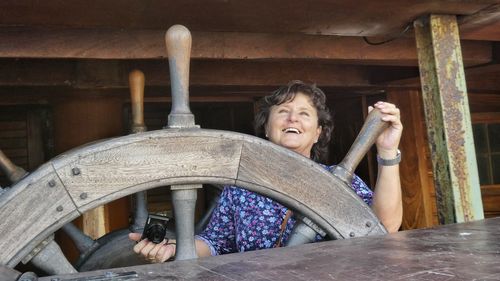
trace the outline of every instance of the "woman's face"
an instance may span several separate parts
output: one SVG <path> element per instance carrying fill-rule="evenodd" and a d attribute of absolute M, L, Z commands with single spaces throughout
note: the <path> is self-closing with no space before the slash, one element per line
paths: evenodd
<path fill-rule="evenodd" d="M 312 146 L 318 141 L 322 128 L 318 124 L 318 118 L 317 111 L 313 105 L 309 97 L 302 93 L 297 93 L 293 100 L 279 105 L 275 105 L 271 107 L 269 118 L 265 127 L 266 131 L 266 135 L 271 142 L 285 147 L 310 158 Z"/>

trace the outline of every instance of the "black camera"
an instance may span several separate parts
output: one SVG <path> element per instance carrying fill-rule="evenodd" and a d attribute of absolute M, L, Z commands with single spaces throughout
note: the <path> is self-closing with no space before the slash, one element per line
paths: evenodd
<path fill-rule="evenodd" d="M 168 217 L 160 215 L 149 214 L 145 225 L 141 240 L 146 238 L 150 241 L 157 244 L 164 240 L 167 233 L 167 223 L 170 219 Z"/>

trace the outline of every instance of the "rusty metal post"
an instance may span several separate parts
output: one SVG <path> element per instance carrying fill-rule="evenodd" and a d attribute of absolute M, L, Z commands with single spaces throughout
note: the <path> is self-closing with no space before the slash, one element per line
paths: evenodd
<path fill-rule="evenodd" d="M 471 124 L 469 108 L 460 43 L 457 21 L 455 15 L 430 15 L 415 21 L 414 24 L 420 71 L 424 106 L 436 189 L 439 221 L 444 224 L 482 219 L 484 217 L 480 192 L 480 187 Z"/>
<path fill-rule="evenodd" d="M 173 25 L 166 33 L 165 38 L 168 56 L 171 81 L 172 107 L 168 119 L 168 128 L 196 128 L 194 117 L 189 108 L 189 70 L 191 46 L 192 41 L 190 32 L 186 27 L 179 25 Z M 172 200 L 176 223 L 176 237 L 177 241 L 176 250 L 176 260 L 183 260 L 192 259 L 197 257 L 194 239 L 195 208 L 197 195 L 197 190 L 203 186 L 199 184 L 197 185 L 177 185 L 171 186 L 172 194 Z"/>

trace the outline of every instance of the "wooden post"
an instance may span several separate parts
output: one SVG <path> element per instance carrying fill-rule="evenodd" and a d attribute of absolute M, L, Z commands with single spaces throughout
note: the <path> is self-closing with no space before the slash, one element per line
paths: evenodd
<path fill-rule="evenodd" d="M 429 141 L 436 188 L 439 221 L 443 224 L 475 220 L 484 218 L 480 190 L 479 180 L 471 125 L 464 71 L 456 16 L 450 15 L 431 15 L 414 21 L 416 40 L 428 137 Z"/>

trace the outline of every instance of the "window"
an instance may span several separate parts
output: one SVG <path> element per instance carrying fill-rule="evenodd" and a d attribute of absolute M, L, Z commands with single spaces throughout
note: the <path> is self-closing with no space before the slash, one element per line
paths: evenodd
<path fill-rule="evenodd" d="M 476 153 L 480 182 L 481 185 L 489 185 L 500 184 L 500 123 L 477 123 L 473 125 L 473 130 Z"/>

